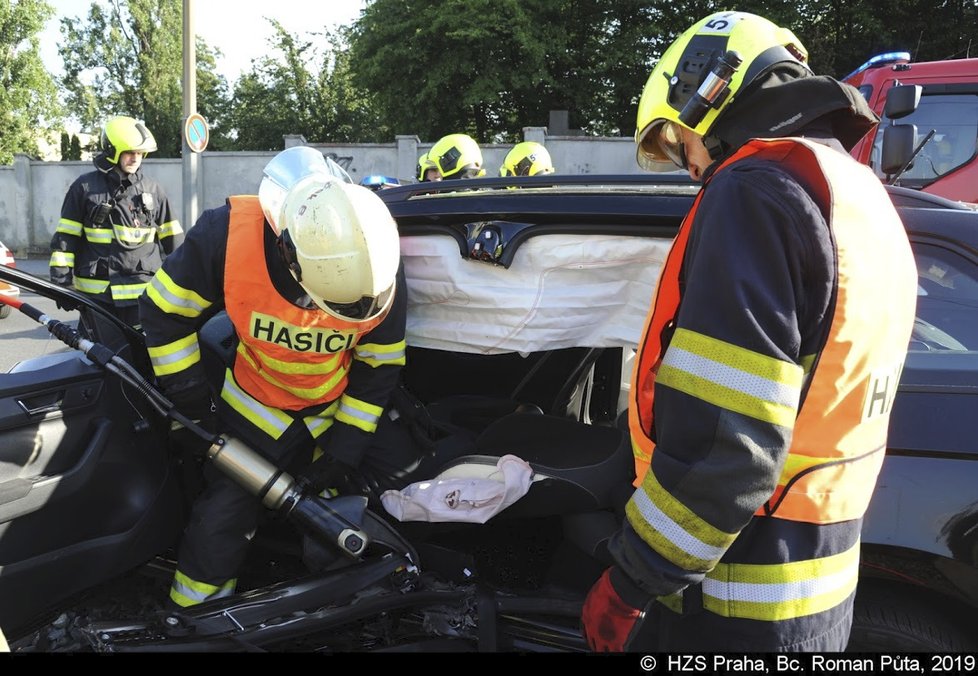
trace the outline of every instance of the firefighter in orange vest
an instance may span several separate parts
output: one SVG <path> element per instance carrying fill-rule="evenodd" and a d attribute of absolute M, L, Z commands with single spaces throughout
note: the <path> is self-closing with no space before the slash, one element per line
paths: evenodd
<path fill-rule="evenodd" d="M 228 431 L 282 467 L 294 463 L 329 488 L 364 464 L 381 474 L 399 465 L 397 458 L 371 457 L 376 432 L 405 361 L 406 288 L 400 262 L 398 231 L 385 203 L 369 189 L 352 184 L 315 149 L 294 146 L 269 161 L 257 195 L 231 196 L 224 206 L 203 212 L 181 248 L 166 260 L 139 301 L 150 359 L 159 383 L 176 408 L 212 431 Z M 178 554 L 178 567 L 170 591 L 171 604 L 182 607 L 233 594 L 240 565 L 262 509 L 257 500 L 227 477 L 207 466 L 205 491 L 196 499 Z M 214 406 L 209 395 L 197 332 L 220 310 L 225 310 L 234 330 L 231 359 Z M 322 457 L 308 469 L 314 455 Z"/>
<path fill-rule="evenodd" d="M 636 356 L 630 391 L 629 419 L 637 479 L 623 526 L 609 544 L 614 564 L 594 584 L 584 603 L 582 625 L 591 649 L 603 651 L 841 651 L 847 646 L 858 570 L 861 524 L 884 456 L 888 419 L 914 320 L 917 275 L 906 233 L 880 181 L 846 152 L 878 122 L 855 88 L 809 72 L 806 50 L 790 31 L 747 12 L 720 12 L 697 22 L 669 47 L 649 77 L 639 105 L 636 140 L 639 165 L 658 168 L 670 160 L 703 184 L 663 267 Z"/>

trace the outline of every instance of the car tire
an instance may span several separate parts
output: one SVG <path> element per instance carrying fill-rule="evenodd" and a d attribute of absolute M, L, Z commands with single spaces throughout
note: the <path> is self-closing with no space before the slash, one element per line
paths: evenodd
<path fill-rule="evenodd" d="M 954 615 L 941 611 L 938 604 L 883 588 L 870 588 L 857 591 L 852 627 L 847 651 L 865 653 L 904 652 L 936 653 L 941 652 L 970 652 L 978 649 L 975 638 L 953 619 Z"/>
<path fill-rule="evenodd" d="M 4 319 L 8 317 L 11 313 L 12 309 L 9 305 L 0 304 L 0 319 Z"/>

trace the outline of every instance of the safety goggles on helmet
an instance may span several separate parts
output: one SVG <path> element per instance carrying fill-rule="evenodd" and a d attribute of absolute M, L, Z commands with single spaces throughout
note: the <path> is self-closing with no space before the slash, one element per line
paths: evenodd
<path fill-rule="evenodd" d="M 485 170 L 476 165 L 467 165 L 458 170 L 456 174 L 449 177 L 449 178 L 470 179 L 485 176 Z"/>
<path fill-rule="evenodd" d="M 639 142 L 639 156 L 645 159 L 648 164 L 655 163 L 670 162 L 680 168 L 687 169 L 688 165 L 684 147 L 681 126 L 674 122 L 667 120 L 658 120 L 650 126 L 649 130 Z"/>
<path fill-rule="evenodd" d="M 341 318 L 352 321 L 367 321 L 376 317 L 387 310 L 394 291 L 394 285 L 378 296 L 374 297 L 365 296 L 353 303 L 336 303 L 323 300 L 324 309 Z"/>

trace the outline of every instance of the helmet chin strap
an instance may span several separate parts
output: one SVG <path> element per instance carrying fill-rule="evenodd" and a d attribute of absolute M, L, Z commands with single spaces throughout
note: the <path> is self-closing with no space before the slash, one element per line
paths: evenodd
<path fill-rule="evenodd" d="M 709 153 L 711 159 L 715 161 L 719 160 L 727 154 L 729 154 L 730 146 L 717 136 L 711 134 L 703 137 L 702 141 Z"/>
<path fill-rule="evenodd" d="M 109 161 L 106 152 L 100 152 L 93 161 L 96 168 L 103 173 L 109 173 L 117 166 Z"/>
<path fill-rule="evenodd" d="M 277 245 L 280 255 L 297 282 L 302 282 L 302 268 L 296 257 L 296 249 L 288 230 L 286 229 L 277 238 Z"/>

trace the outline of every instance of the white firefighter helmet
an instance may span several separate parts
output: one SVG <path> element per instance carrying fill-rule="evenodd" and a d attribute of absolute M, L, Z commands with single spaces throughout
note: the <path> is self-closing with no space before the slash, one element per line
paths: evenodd
<path fill-rule="evenodd" d="M 387 312 L 392 302 L 395 291 L 395 280 L 400 260 L 398 229 L 384 202 L 372 190 L 332 178 L 315 176 L 302 179 L 288 191 L 282 204 L 279 241 L 280 250 L 293 276 L 319 308 L 333 316 L 346 321 L 369 321 Z"/>
<path fill-rule="evenodd" d="M 352 178 L 337 163 L 326 157 L 319 151 L 307 146 L 294 146 L 279 153 L 266 164 L 258 193 L 260 203 L 267 221 L 275 233 L 279 234 L 284 200 L 289 191 L 306 179 L 313 179 L 322 182 L 330 178 L 334 178 L 353 184 Z"/>

